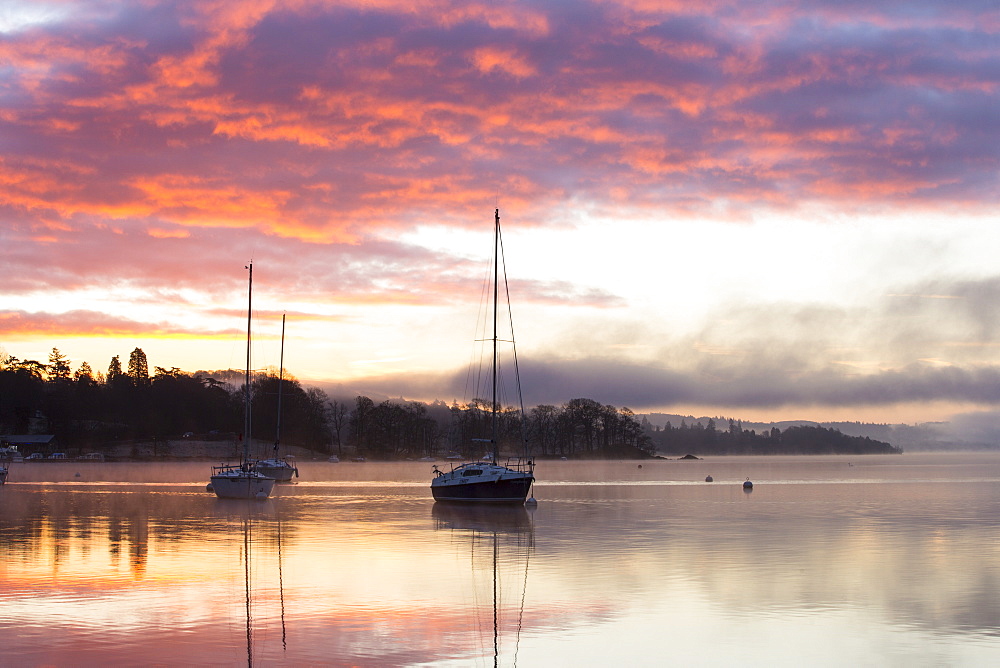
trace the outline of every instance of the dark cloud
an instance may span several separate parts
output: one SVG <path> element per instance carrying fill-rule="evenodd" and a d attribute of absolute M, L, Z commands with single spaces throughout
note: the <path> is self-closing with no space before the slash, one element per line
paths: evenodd
<path fill-rule="evenodd" d="M 947 424 L 938 425 L 937 429 L 941 434 L 942 440 L 946 442 L 967 444 L 967 446 L 995 448 L 1000 441 L 1000 411 L 982 411 L 970 413 L 962 413 L 951 416 Z"/>
<path fill-rule="evenodd" d="M 911 402 L 967 402 L 985 405 L 1000 405 L 1000 365 L 981 368 L 940 368 L 916 364 L 901 369 L 858 375 L 834 369 L 812 370 L 796 374 L 781 373 L 774 370 L 764 373 L 755 368 L 731 367 L 724 378 L 691 370 L 676 370 L 615 360 L 586 358 L 573 360 L 525 360 L 521 375 L 526 406 L 545 404 L 560 405 L 574 398 L 590 398 L 603 403 L 639 411 L 660 410 L 673 406 L 699 405 L 726 411 L 803 407 L 890 407 Z M 448 375 L 403 374 L 386 377 L 357 379 L 350 382 L 350 393 L 423 400 L 466 401 L 474 398 L 466 393 L 464 371 Z"/>
<path fill-rule="evenodd" d="M 660 349 L 640 362 L 632 351 L 616 356 L 588 354 L 580 343 L 570 346 L 574 357 L 558 352 L 521 356 L 521 374 L 526 404 L 560 404 L 579 396 L 635 410 L 659 410 L 676 405 L 698 405 L 729 411 L 791 407 L 891 407 L 904 404 L 946 402 L 1000 407 L 1000 350 L 995 347 L 1000 279 L 938 280 L 905 287 L 868 306 L 854 308 L 796 304 L 731 305 L 708 316 L 705 328 L 692 336 L 663 341 Z M 389 396 L 446 400 L 472 398 L 465 386 L 467 371 L 433 375 L 417 374 L 356 380 L 355 387 Z M 599 345 L 601 332 L 594 331 L 584 334 Z M 626 340 L 620 332 L 610 334 L 610 340 Z"/>

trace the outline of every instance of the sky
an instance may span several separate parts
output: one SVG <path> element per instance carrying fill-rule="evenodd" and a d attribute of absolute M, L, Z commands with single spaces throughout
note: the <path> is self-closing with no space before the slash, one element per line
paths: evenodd
<path fill-rule="evenodd" d="M 254 365 L 279 364 L 282 314 L 287 314 L 284 367 L 299 380 L 339 395 L 461 402 L 496 210 L 500 211 L 525 401 L 558 405 L 579 397 L 633 410 L 774 420 L 801 419 L 916 423 L 1000 410 L 1000 238 L 996 205 L 1000 188 L 1000 10 L 995 1 L 846 0 L 482 2 L 459 1 L 7 0 L 0 9 L 0 343 L 9 356 L 46 361 L 52 348 L 99 371 L 141 347 L 151 368 L 243 368 L 248 262 L 254 266 Z"/>

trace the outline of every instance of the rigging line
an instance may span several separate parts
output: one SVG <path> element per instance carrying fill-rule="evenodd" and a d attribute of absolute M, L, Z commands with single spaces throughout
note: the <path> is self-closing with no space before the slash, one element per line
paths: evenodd
<path fill-rule="evenodd" d="M 466 378 L 464 401 L 468 402 L 481 397 L 480 389 L 483 385 L 482 376 L 484 367 L 483 363 L 486 335 L 485 331 L 486 325 L 486 310 L 489 298 L 489 293 L 492 283 L 490 279 L 490 274 L 492 270 L 492 259 L 486 268 L 486 272 L 482 279 L 479 306 L 477 310 L 477 320 L 474 332 L 473 346 Z"/>
<path fill-rule="evenodd" d="M 252 650 L 253 636 L 253 630 L 251 596 L 251 519 L 249 513 L 249 509 L 247 509 L 247 514 L 244 519 L 244 531 L 245 597 L 246 619 L 247 662 L 248 668 L 252 668 L 253 662 Z"/>
<path fill-rule="evenodd" d="M 498 609 L 497 601 L 498 593 L 498 576 L 497 572 L 498 564 L 498 543 L 497 532 L 493 531 L 493 614 L 494 634 L 493 638 L 494 644 L 494 668 L 497 668 L 499 659 L 499 642 Z"/>
<path fill-rule="evenodd" d="M 248 465 L 247 460 L 249 456 L 251 433 L 251 413 L 252 409 L 251 394 L 251 350 L 252 302 L 252 286 L 253 266 L 252 259 L 247 266 L 249 274 L 248 285 L 247 336 L 246 369 L 244 383 L 245 392 L 244 425 L 244 444 L 242 458 L 242 465 Z"/>
<path fill-rule="evenodd" d="M 505 256 L 503 252 L 503 243 L 501 237 L 500 242 L 500 256 L 503 267 L 504 282 L 508 309 L 507 307 L 511 336 L 511 343 L 514 368 L 515 383 L 520 411 L 521 433 L 523 452 L 523 456 L 527 457 L 528 453 L 528 442 L 526 430 L 526 419 L 525 410 L 519 374 L 519 368 L 517 360 L 516 343 L 514 332 L 511 303 L 506 272 Z"/>
<path fill-rule="evenodd" d="M 530 536 L 525 551 L 525 565 L 521 596 L 520 606 L 518 615 L 517 630 L 515 636 L 515 644 L 513 664 L 516 668 L 519 647 L 519 643 L 522 627 L 528 575 L 531 550 Z"/>
<path fill-rule="evenodd" d="M 497 366 L 497 330 L 499 264 L 500 218 L 498 209 L 496 209 L 495 216 L 494 263 L 493 306 L 492 369 L 492 412 L 491 435 L 493 448 L 492 457 L 492 463 L 496 466 L 498 457 L 497 448 L 497 376 L 496 372 Z"/>
<path fill-rule="evenodd" d="M 276 427 L 276 432 L 274 446 L 274 456 L 278 458 L 279 452 L 281 425 L 283 377 L 283 368 L 284 350 L 285 328 L 286 313 L 283 313 L 282 318 L 281 341 L 281 349 L 279 361 L 278 392 L 277 408 Z"/>
<path fill-rule="evenodd" d="M 287 651 L 286 631 L 285 620 L 285 608 L 283 592 L 283 577 L 282 566 L 281 543 L 281 521 L 279 516 L 277 519 L 277 539 L 278 561 L 279 591 L 281 617 L 282 639 L 282 645 L 283 651 Z"/>
<path fill-rule="evenodd" d="M 476 564 L 476 550 L 480 537 L 478 530 L 473 529 L 470 538 L 470 571 L 472 574 L 472 594 L 473 608 L 475 616 L 476 634 L 476 642 L 480 655 L 485 655 L 485 650 L 483 620 L 481 616 L 481 611 L 482 607 L 479 588 L 476 576 L 477 569 Z"/>

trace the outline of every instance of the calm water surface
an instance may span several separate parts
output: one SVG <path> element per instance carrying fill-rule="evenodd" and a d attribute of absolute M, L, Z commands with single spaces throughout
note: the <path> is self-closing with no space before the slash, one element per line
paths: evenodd
<path fill-rule="evenodd" d="M 16 463 L 0 497 L 0 665 L 101 665 L 574 666 L 751 665 L 1000 666 L 1000 454 L 906 454 L 901 456 L 716 458 L 693 462 L 543 462 L 538 468 L 537 509 L 466 509 L 435 505 L 429 497 L 430 464 L 300 462 L 298 484 L 280 486 L 267 502 L 221 501 L 205 490 L 211 464 Z M 756 484 L 751 493 L 740 486 L 747 476 Z"/>

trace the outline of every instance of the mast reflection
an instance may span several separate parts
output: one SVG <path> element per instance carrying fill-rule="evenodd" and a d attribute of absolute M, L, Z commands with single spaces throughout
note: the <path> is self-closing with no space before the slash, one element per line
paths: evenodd
<path fill-rule="evenodd" d="M 268 547 L 276 548 L 277 560 L 277 581 L 280 604 L 282 639 L 282 651 L 287 650 L 287 640 L 285 628 L 285 606 L 281 557 L 281 520 L 275 504 L 269 499 L 263 502 L 247 499 L 216 499 L 214 509 L 216 517 L 226 519 L 234 529 L 238 523 L 242 540 L 239 551 L 244 583 L 244 603 L 243 608 L 245 625 L 246 659 L 248 668 L 252 668 L 254 660 L 255 640 L 256 591 L 257 585 L 254 575 L 260 565 L 256 562 L 258 550 L 264 548 L 263 556 L 266 560 Z M 274 527 L 272 532 L 266 531 L 269 523 Z"/>
<path fill-rule="evenodd" d="M 480 651 L 483 658 L 492 650 L 493 666 L 501 666 L 501 657 L 508 656 L 513 666 L 517 664 L 520 637 L 524 626 L 524 613 L 531 553 L 534 549 L 534 528 L 531 513 L 525 506 L 475 506 L 435 503 L 432 510 L 436 530 L 450 530 L 468 546 L 474 596 L 473 608 L 477 623 L 469 628 L 480 629 Z M 491 609 L 487 610 L 481 600 L 491 600 Z M 493 633 L 487 642 L 483 642 L 490 627 Z M 484 621 L 483 614 L 489 615 L 489 621 Z"/>

